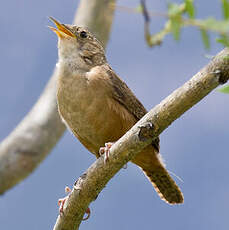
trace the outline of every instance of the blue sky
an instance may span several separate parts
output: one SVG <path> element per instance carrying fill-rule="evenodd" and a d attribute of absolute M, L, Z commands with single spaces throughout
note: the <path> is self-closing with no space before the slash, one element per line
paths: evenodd
<path fill-rule="evenodd" d="M 229 227 L 228 211 L 229 201 L 228 163 L 229 159 L 228 150 L 228 132 L 229 96 L 218 92 L 214 91 L 175 122 L 161 135 L 161 153 L 169 170 L 182 178 L 183 182 L 175 178 L 184 193 L 185 204 L 177 206 L 170 206 L 160 200 L 151 185 L 140 170 L 129 162 L 127 170 L 121 170 L 110 182 L 96 200 L 90 206 L 92 213 L 91 218 L 80 226 L 82 230 L 93 229 L 130 229 L 134 230 L 143 229 L 205 229 L 212 230 L 219 229 L 223 230 Z M 1 111 L 0 128 L 0 140 L 7 136 L 25 115 L 36 101 L 52 73 L 54 67 L 57 60 L 57 38 L 47 27 L 50 23 L 46 16 L 53 16 L 65 23 L 71 23 L 78 1 L 43 0 L 37 1 L 23 0 L 19 1 L 2 1 L 0 11 L 0 24 L 1 28 L 0 45 L 1 80 L 0 89 L 0 105 Z M 214 55 L 223 48 L 214 42 L 214 36 L 211 37 L 211 51 L 204 51 L 199 32 L 195 29 L 189 28 L 182 31 L 180 42 L 175 42 L 171 36 L 167 36 L 162 46 L 151 49 L 147 47 L 143 38 L 143 18 L 139 15 L 116 11 L 111 35 L 107 50 L 107 58 L 112 67 L 127 83 L 148 110 L 152 108 L 170 93 L 182 84 L 209 62 L 205 54 Z M 64 195 L 64 187 L 72 184 L 89 166 L 96 159 L 70 133 L 66 132 L 63 137 L 45 161 L 24 181 L 0 197 L 0 218 L 1 228 L 5 230 L 18 229 L 52 229 L 58 214 L 57 200 Z M 197 15 L 201 17 L 212 16 L 221 18 L 220 0 L 210 0 L 206 5 L 206 1 L 196 1 Z M 148 1 L 148 8 L 157 11 L 165 11 L 166 1 Z M 163 26 L 163 18 L 152 18 L 151 31 L 155 32 Z M 138 6 L 138 0 L 119 0 L 118 5 Z"/>

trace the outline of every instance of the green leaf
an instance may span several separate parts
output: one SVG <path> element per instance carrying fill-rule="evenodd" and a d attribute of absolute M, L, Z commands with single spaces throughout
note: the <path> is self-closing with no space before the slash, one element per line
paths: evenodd
<path fill-rule="evenodd" d="M 223 93 L 225 93 L 229 94 L 229 85 L 227 85 L 219 89 L 216 90 Z"/>
<path fill-rule="evenodd" d="M 181 11 L 180 7 L 181 6 L 175 3 L 168 3 L 168 13 L 169 17 L 171 17 L 176 16 L 182 12 L 179 11 Z"/>
<path fill-rule="evenodd" d="M 216 41 L 222 44 L 223 46 L 228 47 L 229 47 L 229 37 L 225 35 L 220 36 L 222 37 L 216 39 Z"/>
<path fill-rule="evenodd" d="M 136 12 L 141 13 L 143 12 L 143 8 L 142 5 L 139 5 L 135 8 Z"/>
<path fill-rule="evenodd" d="M 180 30 L 182 25 L 181 18 L 179 17 L 172 17 L 171 19 L 170 17 L 171 27 L 171 31 L 173 35 L 174 39 L 178 41 L 180 38 Z"/>
<path fill-rule="evenodd" d="M 229 19 L 229 4 L 228 0 L 221 0 L 222 2 L 222 8 L 224 19 L 227 19 L 225 20 Z"/>
<path fill-rule="evenodd" d="M 207 30 L 217 31 L 219 33 L 224 34 L 229 32 L 229 20 L 226 21 L 226 20 L 219 21 L 212 17 L 209 17 L 209 18 L 202 20 L 201 21 L 201 27 L 206 30 Z"/>
<path fill-rule="evenodd" d="M 195 8 L 193 2 L 193 0 L 185 0 L 185 3 L 186 11 L 190 19 L 191 17 L 191 19 L 195 18 Z"/>
<path fill-rule="evenodd" d="M 169 3 L 168 6 L 168 13 L 170 21 L 170 28 L 172 33 L 175 40 L 179 40 L 180 38 L 180 30 L 182 26 L 182 17 L 181 15 L 183 11 L 183 5 L 179 5 L 174 3 Z"/>
<path fill-rule="evenodd" d="M 205 48 L 206 49 L 210 49 L 210 45 L 209 36 L 206 30 L 202 29 L 200 29 L 202 40 L 204 44 Z"/>

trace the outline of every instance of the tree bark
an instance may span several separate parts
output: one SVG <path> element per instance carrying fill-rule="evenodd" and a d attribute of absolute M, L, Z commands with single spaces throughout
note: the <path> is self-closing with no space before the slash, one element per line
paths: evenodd
<path fill-rule="evenodd" d="M 64 206 L 64 214 L 58 217 L 53 230 L 74 230 L 78 229 L 86 210 L 91 202 L 95 200 L 99 194 L 112 177 L 130 160 L 139 153 L 142 149 L 148 145 L 174 121 L 219 85 L 226 83 L 229 79 L 229 48 L 226 48 L 221 52 L 205 67 L 181 87 L 176 90 L 151 110 L 122 137 L 112 146 L 110 150 L 109 160 L 105 165 L 103 157 L 98 158 L 90 167 L 75 183 L 72 191 Z"/>
<path fill-rule="evenodd" d="M 56 97 L 56 83 L 57 73 L 56 75 L 56 68 L 51 78 L 37 102 L 31 110 L 16 128 L 12 132 L 8 137 L 1 142 L 0 147 L 0 194 L 2 194 L 9 189 L 27 177 L 45 158 L 50 152 L 62 135 L 65 130 L 65 127 L 61 121 L 57 110 Z M 114 8 L 111 8 L 109 4 L 115 3 L 115 0 L 82 0 L 76 13 L 74 23 L 75 24 L 88 27 L 91 31 L 95 32 L 104 45 L 106 46 L 109 37 L 113 16 Z"/>

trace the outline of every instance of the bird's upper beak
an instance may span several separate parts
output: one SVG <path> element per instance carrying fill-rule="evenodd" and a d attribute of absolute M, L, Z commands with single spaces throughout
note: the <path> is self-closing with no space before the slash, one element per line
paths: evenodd
<path fill-rule="evenodd" d="M 49 17 L 50 20 L 53 21 L 57 28 L 56 28 L 49 26 L 48 27 L 58 35 L 58 37 L 62 38 L 63 37 L 67 35 L 71 37 L 76 37 L 76 35 L 65 25 L 60 23 L 55 19 L 53 17 Z"/>

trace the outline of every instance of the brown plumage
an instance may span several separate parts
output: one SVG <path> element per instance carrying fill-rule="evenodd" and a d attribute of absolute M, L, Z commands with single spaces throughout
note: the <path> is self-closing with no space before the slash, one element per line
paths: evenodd
<path fill-rule="evenodd" d="M 104 49 L 93 35 L 85 29 L 80 27 L 61 24 L 53 19 L 58 29 L 50 28 L 58 34 L 59 40 L 58 44 L 59 52 L 59 62 L 58 64 L 59 74 L 57 90 L 57 97 L 59 112 L 63 120 L 72 132 L 89 151 L 99 157 L 99 149 L 108 142 L 115 142 L 123 135 L 140 119 L 145 115 L 147 111 L 141 103 L 127 86 L 115 73 L 108 64 L 105 57 Z M 151 145 L 147 147 L 131 161 L 140 167 L 151 182 L 161 198 L 170 204 L 183 203 L 183 195 L 176 184 L 168 173 L 160 160 L 159 153 L 159 138 Z"/>

